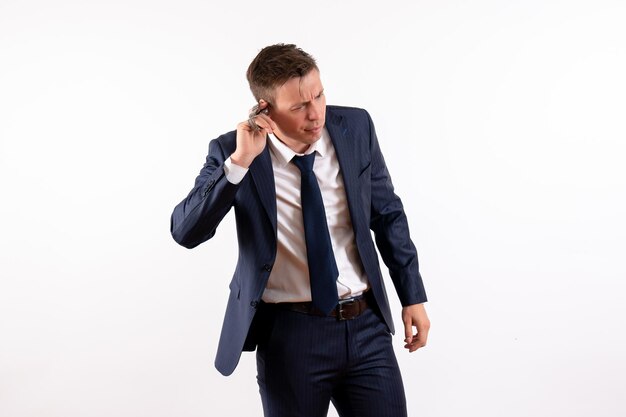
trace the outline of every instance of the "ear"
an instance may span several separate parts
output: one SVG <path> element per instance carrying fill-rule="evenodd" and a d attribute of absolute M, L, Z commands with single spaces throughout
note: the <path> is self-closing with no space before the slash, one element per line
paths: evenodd
<path fill-rule="evenodd" d="M 262 109 L 262 111 L 264 114 L 268 114 L 269 112 L 270 106 L 268 102 L 262 99 L 260 99 L 258 103 L 259 109 Z"/>

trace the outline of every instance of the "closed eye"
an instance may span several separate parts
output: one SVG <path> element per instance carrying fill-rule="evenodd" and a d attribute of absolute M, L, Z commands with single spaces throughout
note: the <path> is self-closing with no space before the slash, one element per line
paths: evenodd
<path fill-rule="evenodd" d="M 298 111 L 304 109 L 310 102 L 311 101 L 305 103 L 301 103 L 301 104 L 295 106 L 290 109 L 292 111 Z M 324 93 L 323 89 L 315 98 L 315 100 L 319 100 L 324 94 Z"/>

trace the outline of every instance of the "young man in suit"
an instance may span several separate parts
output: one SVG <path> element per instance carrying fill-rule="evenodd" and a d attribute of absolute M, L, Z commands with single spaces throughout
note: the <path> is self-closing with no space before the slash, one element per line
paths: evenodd
<path fill-rule="evenodd" d="M 211 238 L 224 215 L 234 207 L 240 254 L 230 286 L 230 293 L 215 364 L 225 376 L 234 371 L 242 350 L 257 350 L 258 380 L 265 416 L 326 416 L 331 400 L 342 417 L 397 417 L 406 415 L 406 401 L 400 373 L 392 347 L 393 322 L 378 262 L 377 247 L 388 269 L 402 305 L 402 319 L 405 331 L 405 348 L 412 352 L 425 345 L 430 325 L 424 306 L 427 300 L 419 270 L 416 250 L 411 240 L 402 203 L 395 194 L 369 114 L 361 109 L 326 105 L 319 69 L 311 56 L 294 45 L 277 44 L 263 48 L 248 67 L 247 78 L 258 105 L 253 113 L 234 130 L 211 141 L 205 164 L 188 196 L 176 207 L 172 215 L 171 232 L 177 242 L 190 249 Z"/>

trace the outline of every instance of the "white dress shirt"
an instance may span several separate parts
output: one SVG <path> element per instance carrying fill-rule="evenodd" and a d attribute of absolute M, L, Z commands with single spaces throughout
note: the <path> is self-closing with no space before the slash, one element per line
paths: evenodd
<path fill-rule="evenodd" d="M 270 303 L 311 301 L 311 293 L 300 194 L 301 171 L 290 162 L 294 156 L 301 155 L 292 150 L 273 135 L 269 135 L 269 145 L 275 181 L 277 210 L 277 256 L 271 272 L 267 286 L 262 297 L 263 301 Z M 331 242 L 339 272 L 337 287 L 339 298 L 346 298 L 359 295 L 368 288 L 367 278 L 358 254 L 342 177 L 333 144 L 327 131 L 324 127 L 321 137 L 305 151 L 304 155 L 316 152 L 313 170 L 318 180 L 326 214 Z M 225 162 L 225 172 L 228 181 L 235 184 L 239 183 L 247 173 L 248 169 L 236 165 L 228 158 Z"/>

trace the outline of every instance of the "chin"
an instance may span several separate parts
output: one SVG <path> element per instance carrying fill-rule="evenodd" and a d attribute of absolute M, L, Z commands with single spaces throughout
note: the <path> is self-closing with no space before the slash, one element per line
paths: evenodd
<path fill-rule="evenodd" d="M 322 131 L 321 129 L 318 131 L 307 131 L 303 132 L 303 135 L 301 135 L 302 140 L 305 141 L 310 144 L 315 142 L 322 137 Z"/>

